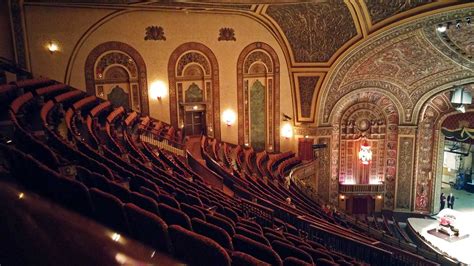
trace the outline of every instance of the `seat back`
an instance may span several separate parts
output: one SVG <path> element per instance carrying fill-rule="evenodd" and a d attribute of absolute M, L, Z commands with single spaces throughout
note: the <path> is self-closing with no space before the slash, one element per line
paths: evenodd
<path fill-rule="evenodd" d="M 223 247 L 229 250 L 233 250 L 233 246 L 231 238 L 225 230 L 213 224 L 208 223 L 201 219 L 195 218 L 193 218 L 192 221 L 193 230 L 197 233 L 203 235 L 212 239 L 218 243 Z"/>
<path fill-rule="evenodd" d="M 220 265 L 224 266 L 226 265 L 231 266 L 231 259 L 225 250 L 215 241 L 207 237 L 195 233 L 177 225 L 172 225 L 168 227 L 174 255 L 177 257 L 192 265 Z"/>
<path fill-rule="evenodd" d="M 181 210 L 188 215 L 191 219 L 194 218 L 198 218 L 202 220 L 206 220 L 206 217 L 204 213 L 199 209 L 193 206 L 189 205 L 185 203 L 182 203 L 181 206 Z"/>
<path fill-rule="evenodd" d="M 94 209 L 94 215 L 98 221 L 112 228 L 121 232 L 128 233 L 128 226 L 123 209 L 122 202 L 116 197 L 108 193 L 103 192 L 95 188 L 89 190 Z"/>
<path fill-rule="evenodd" d="M 288 257 L 283 260 L 283 266 L 311 266 L 314 264 L 311 264 L 303 260 L 293 257 Z"/>
<path fill-rule="evenodd" d="M 179 225 L 184 228 L 190 230 L 192 230 L 191 220 L 190 222 L 189 216 L 180 210 L 169 206 L 165 204 L 159 203 L 161 204 L 158 204 L 160 215 L 165 221 L 168 225 Z"/>
<path fill-rule="evenodd" d="M 272 242 L 272 246 L 275 251 L 280 255 L 280 257 L 284 259 L 288 257 L 294 257 L 302 260 L 307 262 L 308 263 L 313 264 L 313 260 L 310 254 L 296 247 L 277 240 L 276 240 Z"/>
<path fill-rule="evenodd" d="M 300 246 L 299 248 L 309 254 L 313 259 L 314 262 L 320 258 L 322 258 L 331 261 L 333 261 L 333 259 L 330 254 L 325 251 L 321 249 L 314 249 L 303 246 Z"/>
<path fill-rule="evenodd" d="M 208 214 L 206 214 L 206 221 L 213 224 L 218 226 L 226 230 L 229 235 L 232 236 L 235 234 L 235 230 L 233 226 L 227 221 L 221 218 L 214 215 Z"/>
<path fill-rule="evenodd" d="M 271 265 L 252 256 L 243 252 L 235 251 L 231 253 L 232 265 L 235 266 L 271 266 Z"/>
<path fill-rule="evenodd" d="M 130 227 L 130 232 L 133 237 L 138 240 L 152 247 L 165 252 L 170 252 L 171 248 L 171 244 L 168 233 L 168 227 L 164 221 L 159 217 L 153 213 L 145 210 L 131 203 L 124 204 L 124 208 Z"/>
<path fill-rule="evenodd" d="M 240 251 L 248 254 L 256 258 L 272 265 L 278 266 L 282 265 L 282 261 L 280 257 L 274 250 L 267 246 L 242 235 L 236 234 L 233 238 L 234 251 Z"/>
<path fill-rule="evenodd" d="M 123 186 L 116 183 L 112 181 L 108 181 L 109 185 L 110 193 L 117 197 L 118 198 L 124 203 L 126 203 L 130 202 L 130 190 Z"/>
<path fill-rule="evenodd" d="M 58 178 L 56 181 L 58 185 L 59 190 L 55 197 L 63 205 L 86 216 L 92 216 L 92 204 L 89 192 L 86 186 L 81 183 L 77 181 L 65 178 Z"/>
<path fill-rule="evenodd" d="M 156 214 L 160 215 L 159 211 L 158 210 L 158 205 L 155 200 L 150 197 L 141 194 L 137 192 L 132 192 L 130 193 L 130 197 L 131 203 L 132 203 L 142 208 L 143 209 Z"/>
<path fill-rule="evenodd" d="M 270 246 L 270 242 L 262 235 L 249 230 L 243 227 L 239 226 L 238 225 L 235 229 L 236 233 L 239 234 L 243 235 L 268 246 Z"/>
<path fill-rule="evenodd" d="M 166 204 L 171 207 L 178 209 L 180 209 L 180 205 L 178 201 L 171 196 L 164 194 L 160 194 L 159 197 L 159 202 L 162 203 Z"/>

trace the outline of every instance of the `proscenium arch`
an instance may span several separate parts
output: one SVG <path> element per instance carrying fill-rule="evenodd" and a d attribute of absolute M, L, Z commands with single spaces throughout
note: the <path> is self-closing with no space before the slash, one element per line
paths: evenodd
<path fill-rule="evenodd" d="M 211 68 L 211 78 L 212 82 L 211 87 L 212 87 L 213 119 L 212 123 L 213 127 L 214 138 L 219 139 L 221 138 L 220 118 L 220 103 L 219 72 L 218 61 L 212 50 L 203 44 L 196 42 L 189 42 L 180 45 L 173 51 L 169 59 L 168 64 L 169 93 L 170 97 L 170 117 L 171 125 L 179 129 L 178 118 L 177 93 L 176 82 L 176 65 L 181 55 L 189 51 L 197 51 L 206 56 Z"/>
<path fill-rule="evenodd" d="M 95 78 L 94 73 L 95 69 L 95 65 L 98 59 L 106 52 L 116 50 L 124 53 L 130 56 L 134 61 L 137 67 L 140 99 L 140 110 L 143 115 L 149 115 L 149 107 L 148 94 L 147 79 L 146 66 L 145 62 L 142 57 L 136 49 L 129 45 L 125 43 L 116 41 L 110 41 L 98 45 L 90 52 L 86 60 L 85 67 L 85 71 L 86 91 L 88 94 L 95 95 Z"/>
<path fill-rule="evenodd" d="M 263 50 L 270 56 L 273 64 L 273 101 L 274 105 L 273 120 L 273 124 L 272 133 L 274 142 L 273 151 L 278 152 L 280 149 L 280 64 L 276 51 L 269 45 L 262 42 L 254 42 L 245 47 L 240 54 L 237 63 L 237 86 L 238 108 L 238 143 L 243 146 L 244 142 L 244 97 L 243 93 L 244 85 L 243 86 L 244 76 L 243 69 L 245 60 L 249 54 L 256 50 Z"/>

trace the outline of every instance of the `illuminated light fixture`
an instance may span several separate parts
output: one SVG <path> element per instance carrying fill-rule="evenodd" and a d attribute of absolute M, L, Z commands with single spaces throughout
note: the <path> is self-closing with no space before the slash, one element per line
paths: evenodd
<path fill-rule="evenodd" d="M 192 108 L 193 110 L 197 110 L 198 108 L 197 104 L 196 106 L 195 104 Z"/>
<path fill-rule="evenodd" d="M 292 124 L 287 123 L 285 124 L 284 124 L 282 128 L 282 132 L 281 134 L 284 138 L 288 139 L 292 138 L 293 134 L 293 129 L 291 125 Z"/>
<path fill-rule="evenodd" d="M 377 195 L 377 199 L 382 199 L 382 195 Z"/>
<path fill-rule="evenodd" d="M 164 82 L 159 80 L 157 80 L 151 84 L 150 90 L 150 94 L 152 98 L 154 98 L 158 100 L 161 100 L 166 94 L 166 86 Z"/>
<path fill-rule="evenodd" d="M 117 233 L 113 233 L 112 237 L 111 237 L 113 241 L 118 242 L 120 240 L 121 236 L 121 235 Z"/>
<path fill-rule="evenodd" d="M 58 44 L 52 41 L 50 41 L 47 45 L 47 47 L 48 51 L 52 54 L 57 53 L 55 52 L 59 51 L 59 47 Z"/>
<path fill-rule="evenodd" d="M 345 195 L 342 195 L 341 193 L 340 198 L 342 200 L 346 199 L 345 198 Z"/>
<path fill-rule="evenodd" d="M 464 86 L 457 86 L 451 96 L 451 103 L 453 104 L 460 105 L 455 107 L 456 110 L 460 112 L 465 113 L 465 104 L 471 104 L 472 102 L 472 96 L 470 92 L 465 90 Z"/>
<path fill-rule="evenodd" d="M 18 197 L 19 199 L 23 199 L 24 197 L 24 193 L 20 192 L 22 193 L 19 193 Z"/>
<path fill-rule="evenodd" d="M 439 24 L 437 27 L 437 31 L 441 33 L 443 33 L 447 30 L 447 26 L 443 24 Z"/>
<path fill-rule="evenodd" d="M 222 115 L 223 116 L 223 120 L 227 126 L 231 126 L 235 121 L 236 119 L 236 115 L 234 111 L 230 109 L 228 109 L 224 111 Z"/>
<path fill-rule="evenodd" d="M 372 153 L 371 148 L 368 143 L 366 139 L 363 139 L 362 142 L 358 156 L 361 161 L 362 164 L 366 165 L 370 164 L 369 163 L 372 159 Z"/>

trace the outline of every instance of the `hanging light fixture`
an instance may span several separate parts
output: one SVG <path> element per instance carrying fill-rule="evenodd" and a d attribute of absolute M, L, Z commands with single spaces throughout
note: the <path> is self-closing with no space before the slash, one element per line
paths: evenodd
<path fill-rule="evenodd" d="M 360 149 L 359 154 L 358 154 L 362 164 L 366 165 L 370 164 L 369 163 L 372 159 L 372 153 L 371 148 L 368 143 L 367 139 L 363 138 L 362 143 Z"/>
<path fill-rule="evenodd" d="M 456 109 L 457 110 L 463 113 L 465 112 L 465 104 L 471 104 L 472 102 L 472 96 L 470 92 L 465 90 L 464 86 L 457 86 L 451 96 L 451 103 L 455 104 L 460 106 L 455 107 Z"/>

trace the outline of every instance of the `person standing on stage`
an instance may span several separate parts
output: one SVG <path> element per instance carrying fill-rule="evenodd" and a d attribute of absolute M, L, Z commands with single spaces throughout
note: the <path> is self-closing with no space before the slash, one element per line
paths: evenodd
<path fill-rule="evenodd" d="M 453 208 L 453 207 L 455 199 L 454 195 L 451 193 L 450 193 L 447 198 L 447 204 L 448 208 L 454 209 Z"/>
<path fill-rule="evenodd" d="M 446 201 L 446 197 L 443 192 L 442 194 L 441 192 L 440 199 L 440 211 L 444 209 L 445 207 Z"/>

